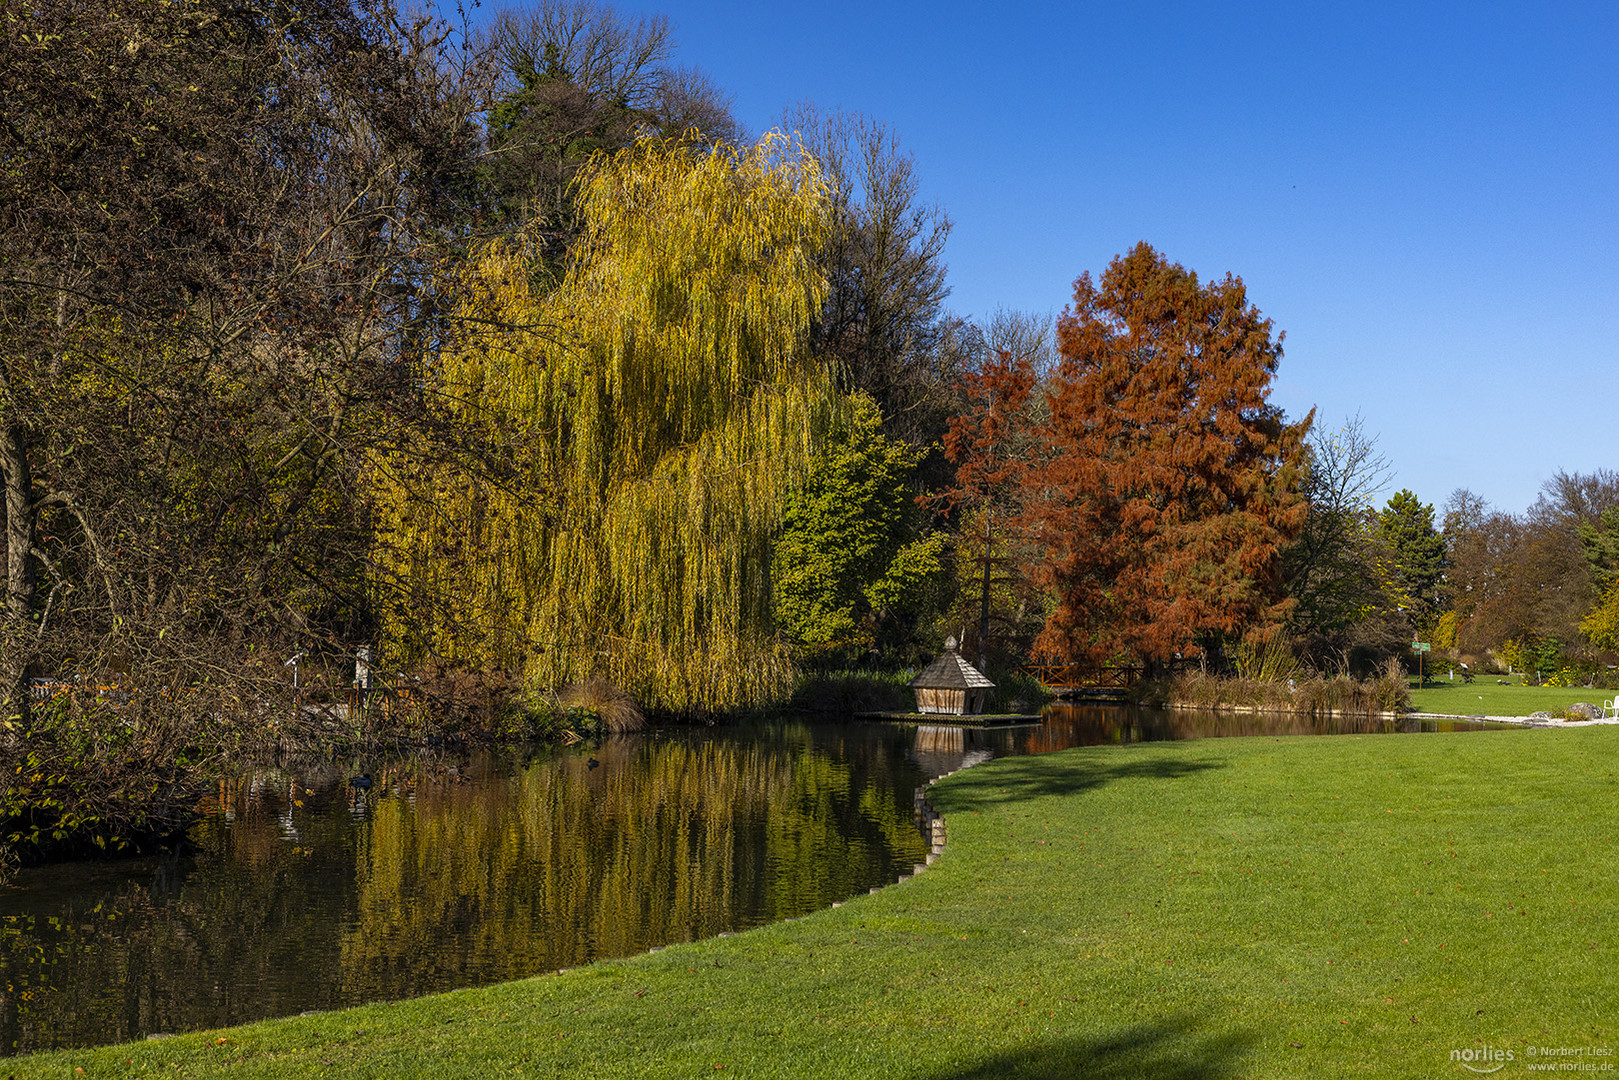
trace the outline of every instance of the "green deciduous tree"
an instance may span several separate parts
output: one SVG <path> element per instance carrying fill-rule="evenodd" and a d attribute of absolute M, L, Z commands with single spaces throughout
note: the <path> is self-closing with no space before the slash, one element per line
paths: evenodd
<path fill-rule="evenodd" d="M 855 663 L 876 651 L 894 656 L 909 644 L 915 615 L 933 603 L 942 569 L 943 534 L 919 535 L 919 514 L 911 481 L 919 454 L 882 433 L 882 416 L 868 395 L 856 395 L 847 428 L 814 459 L 805 484 L 789 501 L 775 555 L 776 614 L 779 626 L 801 656 L 820 667 Z"/>
<path fill-rule="evenodd" d="M 1076 281 L 1073 306 L 1058 320 L 1058 339 L 1062 360 L 1050 394 L 1050 458 L 1032 474 L 1029 506 L 1046 553 L 1046 571 L 1058 603 L 1038 642 L 1041 652 L 1055 659 L 1105 662 L 1124 656 L 1163 662 L 1214 637 L 1262 637 L 1280 624 L 1292 605 L 1281 593 L 1281 551 L 1298 536 L 1308 508 L 1299 491 L 1307 420 L 1290 424 L 1268 400 L 1268 387 L 1281 355 L 1281 337 L 1250 303 L 1240 279 L 1230 276 L 1208 284 L 1143 243 L 1111 263 L 1097 284 L 1087 272 Z"/>
<path fill-rule="evenodd" d="M 496 328 L 486 340 L 446 352 L 432 382 L 441 416 L 478 437 L 478 453 L 453 461 L 403 454 L 383 464 L 378 594 L 389 639 L 405 660 L 430 654 L 522 669 L 530 686 L 551 688 L 604 675 L 652 705 L 696 711 L 758 701 L 777 691 L 790 666 L 773 628 L 770 560 L 783 508 L 838 409 L 833 384 L 804 348 L 810 321 L 825 296 L 816 256 L 829 228 L 829 202 L 816 163 L 772 136 L 749 150 L 712 150 L 679 141 L 652 142 L 591 162 L 579 186 L 582 236 L 564 281 L 553 291 L 536 291 L 531 272 L 539 255 L 521 235 L 482 246 L 459 314 Z"/>
<path fill-rule="evenodd" d="M 1577 527 L 1577 534 L 1595 584 L 1599 589 L 1606 590 L 1619 575 L 1619 507 L 1608 507 L 1593 521 L 1581 521 Z"/>

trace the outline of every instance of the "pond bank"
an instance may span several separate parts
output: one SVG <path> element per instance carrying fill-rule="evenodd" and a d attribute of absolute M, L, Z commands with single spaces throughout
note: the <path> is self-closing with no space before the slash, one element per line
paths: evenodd
<path fill-rule="evenodd" d="M 765 722 L 707 729 L 654 730 L 628 739 L 509 755 L 420 750 L 403 757 L 287 759 L 227 778 L 214 793 L 190 856 L 30 869 L 1 895 L 0 981 L 19 990 L 0 999 L 0 1054 L 106 1042 L 471 986 L 580 964 L 816 910 L 906 874 L 927 852 L 912 806 L 916 785 L 976 761 L 1087 745 L 1250 735 L 1378 734 L 1387 737 L 1486 729 L 1466 721 L 1400 721 L 1170 712 L 1115 706 L 1050 707 L 1043 724 L 982 729 L 958 726 Z"/>
<path fill-rule="evenodd" d="M 928 797 L 950 821 L 949 845 L 927 874 L 789 922 L 499 986 L 129 1045 L 7 1061 L 17 1077 L 161 1071 L 168 1076 L 286 1077 L 307 1075 L 478 1076 L 509 1072 L 611 1077 L 706 1075 L 932 1078 L 1009 1075 L 1181 1075 L 1190 1061 L 1206 1076 L 1406 1075 L 1451 1068 L 1451 1049 L 1481 1045 L 1616 1046 L 1619 1038 L 1593 1004 L 1608 1001 L 1611 960 L 1599 946 L 1619 931 L 1619 792 L 1609 763 L 1619 755 L 1619 730 L 1608 726 L 1556 731 L 1504 731 L 1486 738 L 1426 737 L 1245 738 L 1087 748 L 990 762 L 935 784 Z"/>
<path fill-rule="evenodd" d="M 1164 702 L 1159 707 L 1180 712 L 1202 712 L 1336 717 L 1365 717 L 1383 719 L 1394 719 L 1413 714 L 1405 710 L 1390 710 L 1355 708 L 1326 708 L 1310 706 L 1303 707 L 1268 704 L 1217 703 L 1212 705 L 1189 702 Z"/>
<path fill-rule="evenodd" d="M 1466 715 L 1424 712 L 1413 712 L 1405 715 L 1418 720 L 1460 720 L 1527 727 L 1548 728 L 1576 728 L 1609 725 L 1619 725 L 1619 717 L 1609 717 L 1587 720 L 1567 720 L 1556 717 Z"/>
<path fill-rule="evenodd" d="M 0 989 L 0 1053 L 107 1042 L 423 994 L 517 978 L 804 914 L 898 878 L 928 853 L 913 817 L 913 792 L 930 775 L 908 760 L 905 733 L 782 725 L 765 730 L 663 731 L 576 747 L 291 761 L 248 769 L 218 783 L 205 801 L 189 855 L 28 868 L 0 895 Z"/>

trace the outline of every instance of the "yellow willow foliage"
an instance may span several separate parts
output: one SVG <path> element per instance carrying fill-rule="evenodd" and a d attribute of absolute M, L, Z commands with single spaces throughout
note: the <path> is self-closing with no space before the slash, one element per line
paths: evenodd
<path fill-rule="evenodd" d="M 446 354 L 435 376 L 447 410 L 510 454 L 513 475 L 497 483 L 485 472 L 398 457 L 383 464 L 378 565 L 423 604 L 383 604 L 385 628 L 402 662 L 425 655 L 522 669 L 530 687 L 550 689 L 603 674 L 650 705 L 698 710 L 756 703 L 778 691 L 790 668 L 771 631 L 769 562 L 781 507 L 839 406 L 828 374 L 806 356 L 807 328 L 826 291 L 814 259 L 830 228 L 828 191 L 813 160 L 772 135 L 751 149 L 711 151 L 676 141 L 649 142 L 588 167 L 578 194 L 584 233 L 564 281 L 550 292 L 537 291 L 524 236 L 492 242 L 477 251 L 459 315 L 478 324 L 507 327 L 494 338 Z"/>

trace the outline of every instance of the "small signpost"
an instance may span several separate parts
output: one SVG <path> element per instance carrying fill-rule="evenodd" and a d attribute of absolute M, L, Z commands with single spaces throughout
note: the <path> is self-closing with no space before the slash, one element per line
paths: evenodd
<path fill-rule="evenodd" d="M 1425 682 L 1424 678 L 1423 655 L 1431 650 L 1431 644 L 1414 640 L 1412 643 L 1412 650 L 1418 655 L 1419 663 L 1419 689 L 1423 686 Z"/>
<path fill-rule="evenodd" d="M 372 685 L 372 675 L 371 666 L 373 657 L 370 645 L 362 645 L 357 648 L 354 670 L 351 717 L 360 715 L 366 708 Z"/>

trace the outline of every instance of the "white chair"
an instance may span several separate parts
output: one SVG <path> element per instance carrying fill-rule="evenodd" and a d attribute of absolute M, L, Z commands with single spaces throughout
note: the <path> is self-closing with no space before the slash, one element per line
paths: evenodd
<path fill-rule="evenodd" d="M 1619 697 L 1612 699 L 1604 700 L 1602 704 L 1602 715 L 1598 718 L 1606 719 L 1619 718 Z"/>

